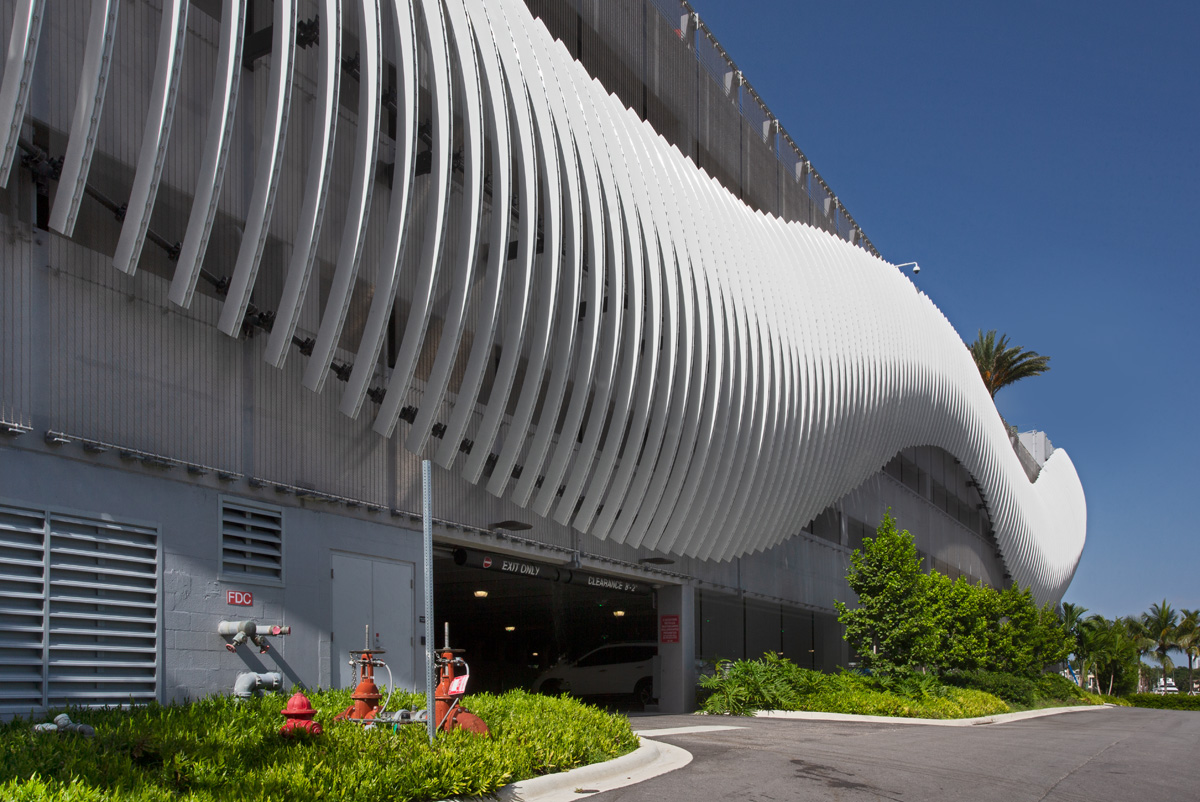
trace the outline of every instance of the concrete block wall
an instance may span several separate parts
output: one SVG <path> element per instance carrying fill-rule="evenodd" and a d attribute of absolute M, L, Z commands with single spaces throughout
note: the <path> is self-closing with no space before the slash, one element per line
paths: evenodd
<path fill-rule="evenodd" d="M 159 697 L 164 703 L 230 691 L 239 672 L 282 672 L 285 686 L 328 687 L 332 678 L 331 643 L 330 553 L 334 549 L 370 557 L 403 561 L 416 565 L 413 600 L 423 598 L 420 533 L 389 524 L 390 515 L 375 522 L 302 506 L 304 502 L 281 503 L 284 525 L 284 585 L 259 584 L 246 580 L 231 581 L 220 576 L 220 499 L 241 497 L 264 503 L 281 502 L 273 490 L 256 494 L 243 485 L 239 497 L 213 486 L 165 478 L 158 469 L 133 469 L 102 464 L 108 454 L 80 459 L 0 445 L 0 498 L 22 505 L 83 513 L 91 517 L 148 522 L 158 525 L 160 549 Z M 268 638 L 272 648 L 263 655 L 249 643 L 230 654 L 216 628 L 221 620 L 251 619 L 262 625 L 291 625 L 292 635 Z M 226 590 L 251 591 L 252 606 L 227 605 Z M 412 659 L 412 676 L 419 676 L 423 654 L 418 646 L 408 655 L 393 655 L 397 660 Z M 416 622 L 420 612 L 415 607 L 406 613 Z"/>

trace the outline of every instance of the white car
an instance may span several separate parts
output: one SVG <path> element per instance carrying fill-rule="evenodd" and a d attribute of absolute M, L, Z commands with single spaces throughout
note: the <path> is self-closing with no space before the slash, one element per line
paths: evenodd
<path fill-rule="evenodd" d="M 574 696 L 633 695 L 643 706 L 657 697 L 653 679 L 656 673 L 657 644 L 650 642 L 631 642 L 605 645 L 592 650 L 573 661 L 561 661 L 538 676 L 532 687 L 533 692 L 551 694 L 568 693 Z"/>

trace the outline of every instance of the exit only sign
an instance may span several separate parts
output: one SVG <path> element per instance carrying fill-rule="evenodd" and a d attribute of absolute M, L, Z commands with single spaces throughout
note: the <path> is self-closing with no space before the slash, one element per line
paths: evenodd
<path fill-rule="evenodd" d="M 227 590 L 227 605 L 253 606 L 253 595 L 250 591 Z"/>

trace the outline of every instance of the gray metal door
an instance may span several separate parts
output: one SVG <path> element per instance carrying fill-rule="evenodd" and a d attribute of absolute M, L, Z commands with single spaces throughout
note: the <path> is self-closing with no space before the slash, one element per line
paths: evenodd
<path fill-rule="evenodd" d="M 414 663 L 414 566 L 408 563 L 334 552 L 332 556 L 332 591 L 331 686 L 337 688 L 353 687 L 353 673 L 348 663 L 351 649 L 362 649 L 366 643 L 372 649 L 384 649 L 387 653 L 381 656 L 391 670 L 395 687 L 414 689 L 413 673 Z M 387 670 L 377 670 L 376 681 L 382 687 L 387 680 Z"/>

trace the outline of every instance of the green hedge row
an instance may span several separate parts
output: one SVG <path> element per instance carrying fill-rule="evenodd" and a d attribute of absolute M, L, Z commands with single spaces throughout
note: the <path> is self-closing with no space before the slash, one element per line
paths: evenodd
<path fill-rule="evenodd" d="M 719 664 L 714 675 L 701 678 L 702 710 L 716 714 L 750 715 L 759 710 L 781 710 L 812 711 L 936 719 L 967 718 L 1008 712 L 1009 708 L 1000 698 L 974 689 L 945 687 L 931 675 L 909 674 L 892 678 L 867 677 L 847 672 L 831 675 L 798 667 L 785 658 L 769 652 L 760 660 L 725 661 Z"/>
<path fill-rule="evenodd" d="M 1035 679 L 999 672 L 986 671 L 950 672 L 941 676 L 942 682 L 956 687 L 971 688 L 989 693 L 1010 703 L 1024 707 L 1044 707 L 1058 705 L 1074 705 L 1083 702 L 1099 704 L 1099 698 L 1084 691 L 1074 683 L 1058 674 L 1045 674 Z"/>
<path fill-rule="evenodd" d="M 1148 693 L 1142 694 L 1132 694 L 1124 698 L 1136 707 L 1175 710 L 1181 710 L 1200 711 L 1200 696 L 1178 695 L 1163 695 Z"/>
<path fill-rule="evenodd" d="M 97 734 L 91 741 L 72 734 L 33 734 L 30 721 L 15 720 L 0 727 L 0 800 L 14 801 L 108 802 L 112 800 L 144 802 L 240 800 L 420 800 L 489 795 L 507 783 L 612 758 L 636 749 L 637 741 L 626 718 L 614 716 L 566 697 L 552 698 L 516 691 L 497 696 L 482 694 L 465 698 L 463 706 L 482 717 L 492 731 L 487 739 L 460 731 L 439 736 L 431 747 L 422 724 L 366 730 L 352 724 L 332 722 L 332 717 L 350 704 L 349 691 L 309 692 L 325 735 L 291 740 L 278 735 L 286 694 L 238 703 L 225 696 L 184 705 L 139 707 L 131 711 L 69 709 L 72 720 L 93 725 Z M 397 694 L 391 709 L 424 707 L 424 696 Z"/>

